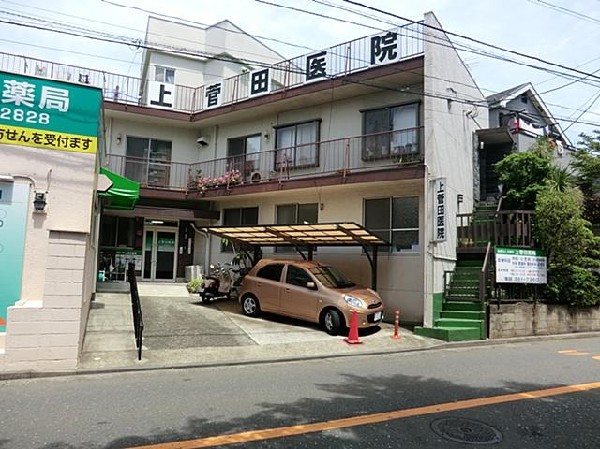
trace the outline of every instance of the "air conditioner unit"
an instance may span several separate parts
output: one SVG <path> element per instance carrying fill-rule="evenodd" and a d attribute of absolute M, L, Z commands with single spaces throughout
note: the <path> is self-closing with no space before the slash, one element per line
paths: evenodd
<path fill-rule="evenodd" d="M 262 177 L 260 172 L 256 171 L 255 171 L 251 173 L 250 180 L 252 182 L 260 182 Z"/>

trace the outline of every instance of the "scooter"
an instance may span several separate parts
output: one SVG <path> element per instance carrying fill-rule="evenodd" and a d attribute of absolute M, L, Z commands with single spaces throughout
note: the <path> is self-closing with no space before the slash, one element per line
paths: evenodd
<path fill-rule="evenodd" d="M 199 294 L 201 298 L 202 303 L 207 303 L 219 300 L 230 299 L 232 291 L 233 281 L 230 264 L 218 265 L 211 265 L 211 274 L 209 275 L 203 280 Z"/>

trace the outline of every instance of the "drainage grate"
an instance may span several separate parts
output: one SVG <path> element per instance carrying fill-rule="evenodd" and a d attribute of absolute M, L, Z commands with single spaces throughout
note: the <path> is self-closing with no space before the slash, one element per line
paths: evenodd
<path fill-rule="evenodd" d="M 502 435 L 499 430 L 484 423 L 475 420 L 460 418 L 442 418 L 432 422 L 431 427 L 434 432 L 443 438 L 455 442 L 473 444 L 495 444 L 502 441 Z"/>

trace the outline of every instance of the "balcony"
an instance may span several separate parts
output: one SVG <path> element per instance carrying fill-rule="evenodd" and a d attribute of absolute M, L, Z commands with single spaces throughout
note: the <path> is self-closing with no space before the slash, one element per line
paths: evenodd
<path fill-rule="evenodd" d="M 354 174 L 395 169 L 423 162 L 422 127 L 315 142 L 296 146 L 188 164 L 184 163 L 111 154 L 107 155 L 104 165 L 112 171 L 126 177 L 140 182 L 142 186 L 151 189 L 163 189 L 210 196 L 217 196 L 226 191 L 230 193 L 239 186 L 257 185 L 271 182 L 280 183 L 291 180 L 306 180 L 330 176 L 337 176 L 344 178 Z"/>
<path fill-rule="evenodd" d="M 484 252 L 489 241 L 494 246 L 534 247 L 534 242 L 532 234 L 532 227 L 534 215 L 534 211 L 528 210 L 501 210 L 499 211 L 477 211 L 471 214 L 457 214 L 457 239 L 459 252 Z"/>
<path fill-rule="evenodd" d="M 58 64 L 48 61 L 0 52 L 0 70 L 16 73 L 91 85 L 102 89 L 104 100 L 109 102 L 154 108 L 152 99 L 158 82 L 76 66 Z M 370 37 L 363 37 L 326 49 L 327 75 L 320 79 L 331 79 L 340 78 L 372 67 Z M 210 93 L 208 89 L 216 83 L 201 86 L 165 85 L 168 89 L 170 101 L 168 105 L 157 105 L 161 108 L 192 114 L 214 107 L 209 104 Z M 269 67 L 271 89 L 267 93 L 281 92 L 307 83 L 309 54 L 283 61 Z M 423 54 L 423 24 L 419 22 L 402 26 L 392 30 L 397 36 L 399 44 L 397 61 L 409 60 Z M 243 101 L 251 97 L 249 72 L 221 80 L 219 106 L 225 106 Z M 165 51 L 157 47 L 156 51 Z"/>

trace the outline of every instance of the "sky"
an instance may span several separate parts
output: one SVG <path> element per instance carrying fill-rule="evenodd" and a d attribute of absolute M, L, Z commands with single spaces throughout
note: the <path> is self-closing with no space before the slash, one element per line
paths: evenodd
<path fill-rule="evenodd" d="M 401 19 L 422 20 L 425 12 L 432 11 L 447 32 L 467 37 L 495 46 L 494 48 L 450 35 L 459 49 L 469 44 L 470 48 L 459 52 L 485 96 L 530 81 L 573 144 L 577 144 L 581 132 L 589 134 L 600 126 L 600 0 L 505 0 L 501 2 L 488 0 L 361 0 L 355 2 L 389 13 L 385 14 L 342 0 L 171 0 L 167 2 L 150 0 L 0 0 L 0 52 L 26 56 L 132 76 L 140 76 L 142 49 L 134 44 L 144 40 L 147 18 L 151 13 L 177 17 L 205 26 L 227 19 L 287 58 L 299 56 L 406 23 Z M 66 33 L 93 34 L 109 39 L 128 38 L 129 45 L 111 43 Z M 493 57 L 481 55 L 482 49 Z M 62 30 L 52 33 L 49 28 Z"/>

